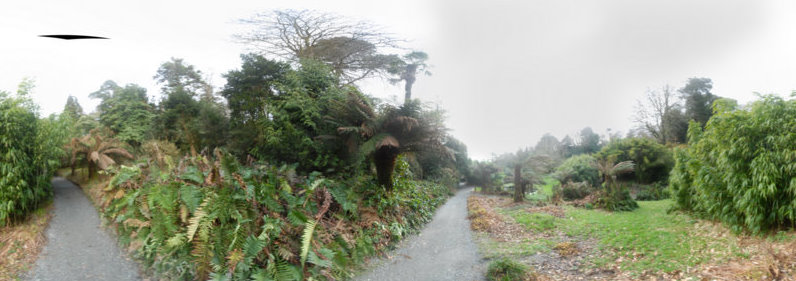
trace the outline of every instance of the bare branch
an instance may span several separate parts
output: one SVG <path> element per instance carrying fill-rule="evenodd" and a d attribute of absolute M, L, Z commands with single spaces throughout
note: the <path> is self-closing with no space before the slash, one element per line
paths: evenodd
<path fill-rule="evenodd" d="M 380 49 L 389 48 L 399 48 L 402 41 L 383 31 L 381 27 L 367 21 L 352 21 L 338 15 L 310 10 L 277 10 L 258 14 L 248 19 L 243 19 L 238 22 L 250 27 L 250 31 L 233 36 L 237 41 L 251 47 L 254 51 L 273 59 L 281 59 L 295 64 L 302 59 L 312 59 L 324 62 L 332 66 L 336 74 L 345 82 L 349 84 L 367 77 L 385 74 L 387 61 L 379 53 Z"/>

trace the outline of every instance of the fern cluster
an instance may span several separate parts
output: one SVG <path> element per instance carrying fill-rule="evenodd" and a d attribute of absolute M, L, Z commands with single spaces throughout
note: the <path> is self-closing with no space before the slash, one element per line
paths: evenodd
<path fill-rule="evenodd" d="M 408 166 L 403 162 L 396 181 L 397 190 L 388 193 L 369 178 L 331 180 L 316 173 L 298 177 L 292 167 L 261 165 L 242 166 L 217 152 L 215 161 L 203 156 L 182 159 L 175 168 L 159 167 L 156 161 L 118 169 L 106 189 L 105 216 L 115 222 L 123 241 L 156 277 L 173 280 L 303 280 L 310 278 L 316 280 L 347 279 L 362 261 L 416 229 L 431 218 L 434 208 L 444 202 L 449 190 L 445 186 L 411 180 L 406 173 Z"/>

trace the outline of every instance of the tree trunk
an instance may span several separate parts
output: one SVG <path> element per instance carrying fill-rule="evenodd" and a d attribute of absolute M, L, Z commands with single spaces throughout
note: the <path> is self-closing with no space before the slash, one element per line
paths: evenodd
<path fill-rule="evenodd" d="M 406 66 L 406 68 L 405 72 L 402 78 L 405 80 L 405 104 L 409 102 L 411 99 L 411 90 L 414 83 L 416 79 L 416 72 L 419 66 L 420 65 L 414 64 L 410 64 Z"/>
<path fill-rule="evenodd" d="M 414 81 L 414 79 L 407 79 L 405 83 L 405 104 L 409 102 L 411 99 L 411 91 Z"/>
<path fill-rule="evenodd" d="M 89 176 L 89 180 L 95 177 L 96 172 L 96 168 L 95 168 L 93 163 L 90 161 L 89 160 L 88 166 Z"/>
<path fill-rule="evenodd" d="M 514 171 L 514 202 L 522 202 L 524 198 L 524 190 L 522 180 L 522 165 L 518 164 L 515 164 Z"/>
<path fill-rule="evenodd" d="M 377 179 L 379 184 L 385 187 L 388 191 L 392 190 L 393 186 L 393 174 L 396 161 L 398 154 L 398 149 L 394 147 L 390 146 L 386 146 L 377 150 L 374 154 L 374 163 L 376 167 L 377 173 Z"/>

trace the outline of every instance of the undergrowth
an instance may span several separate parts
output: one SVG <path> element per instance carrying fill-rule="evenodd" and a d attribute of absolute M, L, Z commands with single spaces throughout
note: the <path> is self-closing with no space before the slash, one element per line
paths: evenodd
<path fill-rule="evenodd" d="M 525 265 L 506 258 L 495 260 L 490 263 L 487 270 L 487 279 L 491 281 L 519 281 L 534 280 L 536 279 L 534 273 Z"/>
<path fill-rule="evenodd" d="M 368 177 L 341 179 L 324 178 L 318 172 L 299 177 L 290 166 L 279 167 L 262 164 L 243 166 L 217 151 L 215 161 L 205 156 L 185 157 L 176 165 L 171 161 L 152 162 L 120 167 L 103 190 L 103 199 L 98 203 L 105 216 L 117 229 L 121 241 L 155 278 L 173 280 L 327 280 L 348 279 L 366 257 L 373 256 L 431 219 L 434 209 L 445 201 L 451 190 L 440 185 L 412 180 L 407 164 L 400 159 L 396 168 L 395 189 L 388 193 Z"/>

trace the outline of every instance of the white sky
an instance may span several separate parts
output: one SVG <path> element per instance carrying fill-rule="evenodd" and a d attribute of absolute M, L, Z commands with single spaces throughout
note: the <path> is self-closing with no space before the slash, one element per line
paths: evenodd
<path fill-rule="evenodd" d="M 414 97 L 439 103 L 446 109 L 452 134 L 467 144 L 471 157 L 478 159 L 532 145 L 546 132 L 560 138 L 588 126 L 603 134 L 608 128 L 625 133 L 633 126 L 631 119 L 635 102 L 648 89 L 670 84 L 677 89 L 690 77 L 708 77 L 714 80 L 714 93 L 744 103 L 755 99 L 752 92 L 775 93 L 786 96 L 796 88 L 796 1 L 665 0 L 557 1 L 458 1 L 452 0 L 352 1 L 63 1 L 0 1 L 0 89 L 13 92 L 24 76 L 36 79 L 35 99 L 41 106 L 42 115 L 61 111 L 68 95 L 75 95 L 86 111 L 92 111 L 98 102 L 87 97 L 109 78 L 120 84 L 135 83 L 148 88 L 150 97 L 160 95 L 152 77 L 160 64 L 175 56 L 211 75 L 216 88 L 225 85 L 221 74 L 240 66 L 239 55 L 246 50 L 231 40 L 231 35 L 242 29 L 234 21 L 268 9 L 303 8 L 327 11 L 373 22 L 410 41 L 406 46 L 429 53 L 433 76 L 419 78 L 414 89 Z M 402 87 L 373 80 L 362 88 L 369 94 L 385 98 L 402 95 Z M 36 37 L 41 34 L 83 34 L 109 37 L 113 39 L 66 41 Z"/>

